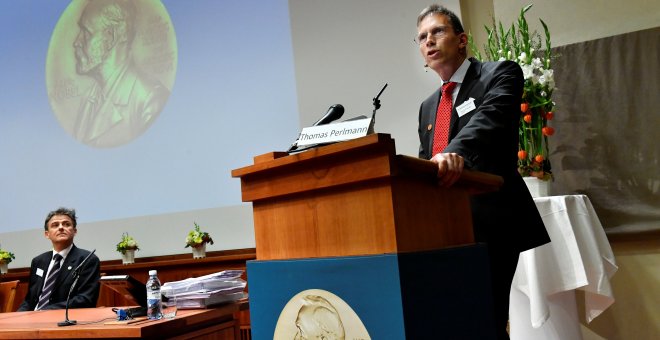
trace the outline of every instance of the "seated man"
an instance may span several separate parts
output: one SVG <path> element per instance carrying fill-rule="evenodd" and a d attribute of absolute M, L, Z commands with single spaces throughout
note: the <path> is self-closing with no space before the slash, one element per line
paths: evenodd
<path fill-rule="evenodd" d="M 78 266 L 91 252 L 78 248 L 72 243 L 77 232 L 75 210 L 62 208 L 49 213 L 44 224 L 46 238 L 52 241 L 53 250 L 44 253 L 32 259 L 31 266 L 28 291 L 24 300 L 17 311 L 26 311 L 46 309 L 65 309 L 68 294 L 74 280 L 73 272 Z M 100 272 L 100 260 L 93 254 L 81 268 L 79 279 L 69 299 L 69 308 L 81 308 L 96 307 L 100 286 L 99 282 Z"/>

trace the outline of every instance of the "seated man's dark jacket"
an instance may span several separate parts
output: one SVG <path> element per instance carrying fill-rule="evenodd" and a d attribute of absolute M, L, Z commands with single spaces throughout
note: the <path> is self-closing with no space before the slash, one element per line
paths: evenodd
<path fill-rule="evenodd" d="M 96 307 L 100 286 L 99 280 L 100 274 L 100 261 L 96 255 L 92 255 L 82 267 L 78 281 L 69 299 L 69 308 L 91 308 Z M 43 309 L 64 309 L 66 306 L 67 297 L 74 280 L 73 272 L 77 267 L 91 252 L 78 248 L 74 244 L 69 253 L 63 262 L 48 303 Z M 51 250 L 34 258 L 31 263 L 29 283 L 28 291 L 24 301 L 19 307 L 17 311 L 29 311 L 34 310 L 38 302 L 46 277 L 48 269 L 53 253 Z M 43 276 L 38 276 L 36 273 L 38 268 L 43 269 Z"/>

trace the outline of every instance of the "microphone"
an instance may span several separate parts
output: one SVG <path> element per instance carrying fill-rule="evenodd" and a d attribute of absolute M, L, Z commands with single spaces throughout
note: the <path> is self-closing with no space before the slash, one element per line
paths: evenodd
<path fill-rule="evenodd" d="M 327 124 L 331 122 L 340 118 L 344 113 L 344 109 L 343 105 L 339 104 L 333 104 L 328 110 L 325 115 L 311 126 L 317 126 Z M 287 151 L 287 153 L 291 153 L 295 151 L 303 151 L 298 149 L 298 140 L 296 140 Z"/>
<path fill-rule="evenodd" d="M 344 113 L 344 107 L 340 104 L 335 104 L 330 107 L 324 116 L 320 118 L 317 122 L 316 122 L 311 126 L 317 126 L 327 124 L 340 118 Z"/>
<path fill-rule="evenodd" d="M 86 256 L 83 260 L 74 270 L 72 274 L 74 278 L 74 280 L 71 286 L 67 296 L 65 316 L 65 320 L 61 322 L 58 322 L 58 326 L 68 326 L 77 324 L 77 320 L 69 320 L 68 315 L 69 306 L 69 302 L 70 296 L 76 285 L 80 276 L 80 272 L 87 260 L 95 253 L 95 248 L 91 253 Z"/>

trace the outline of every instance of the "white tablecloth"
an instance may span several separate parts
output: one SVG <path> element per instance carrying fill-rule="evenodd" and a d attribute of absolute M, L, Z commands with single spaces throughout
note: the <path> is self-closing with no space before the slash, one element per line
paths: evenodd
<path fill-rule="evenodd" d="M 584 290 L 586 319 L 589 323 L 611 305 L 614 301 L 609 279 L 618 270 L 612 251 L 601 224 L 587 196 L 581 195 L 570 195 L 534 198 L 552 242 L 521 253 L 511 289 L 510 304 L 510 331 L 511 339 L 582 339 L 576 305 L 575 289 Z"/>

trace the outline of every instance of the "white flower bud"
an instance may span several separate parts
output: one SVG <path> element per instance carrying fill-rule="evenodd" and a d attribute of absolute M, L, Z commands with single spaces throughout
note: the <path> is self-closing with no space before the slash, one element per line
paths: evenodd
<path fill-rule="evenodd" d="M 526 80 L 531 79 L 534 75 L 533 70 L 533 66 L 531 65 L 521 65 L 521 68 L 523 72 L 524 79 Z"/>

